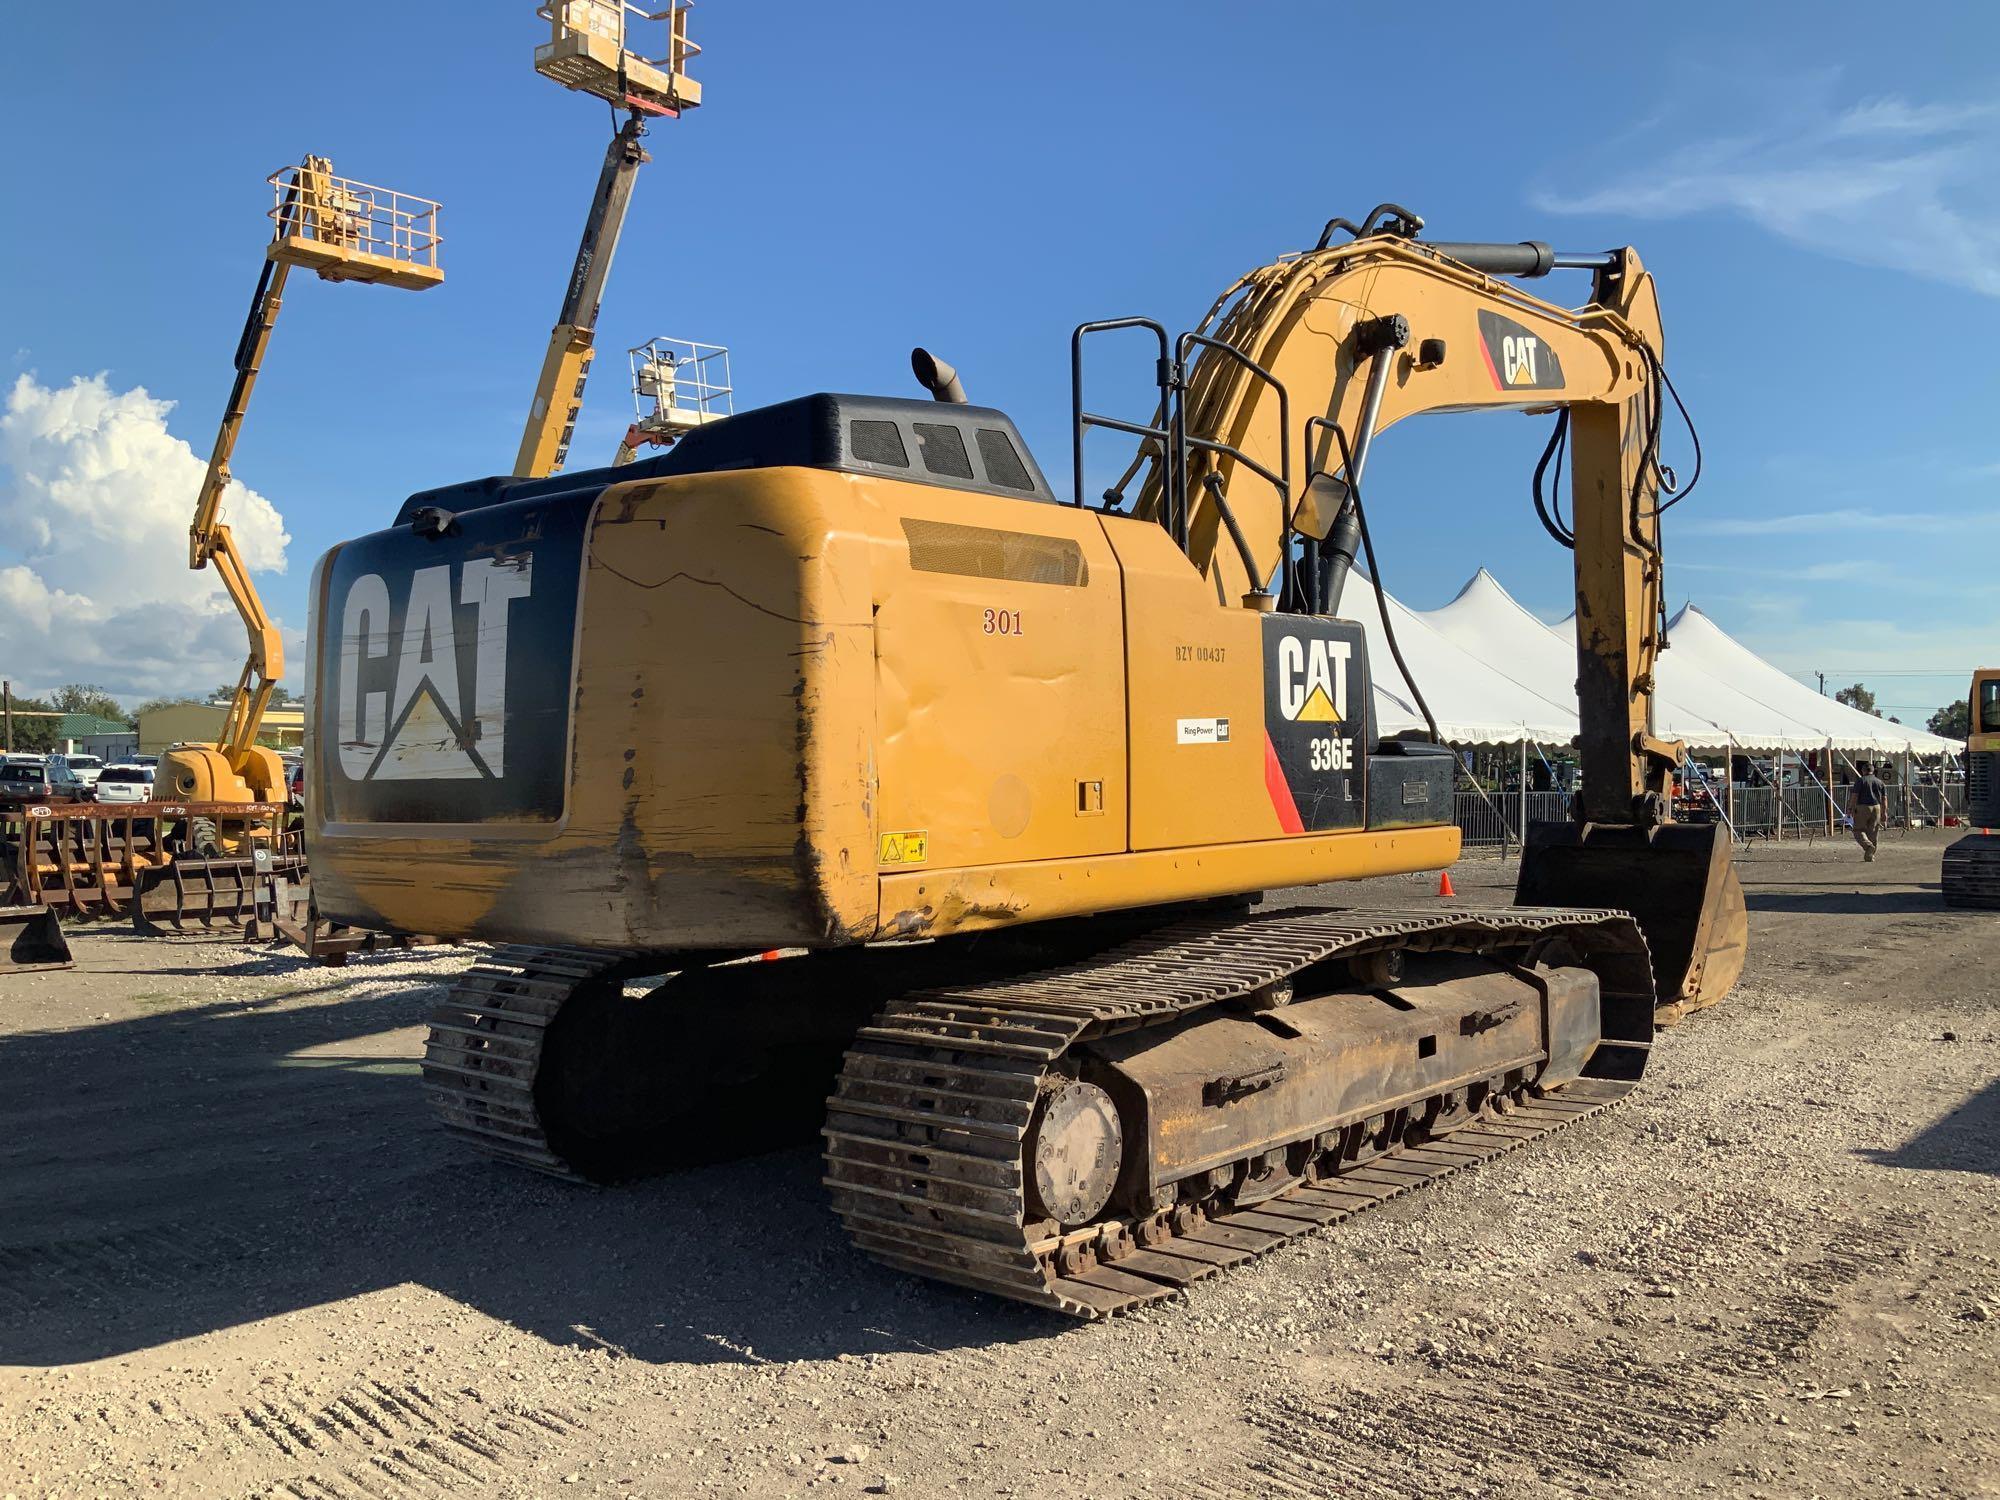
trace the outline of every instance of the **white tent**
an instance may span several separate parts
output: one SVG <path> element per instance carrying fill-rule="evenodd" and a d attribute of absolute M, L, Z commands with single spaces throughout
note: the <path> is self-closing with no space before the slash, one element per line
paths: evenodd
<path fill-rule="evenodd" d="M 1560 694 L 1573 702 L 1577 670 L 1572 624 L 1549 627 L 1511 597 L 1493 576 L 1482 567 L 1449 604 L 1423 613 L 1442 633 L 1485 662 L 1533 685 L 1545 698 Z M 1655 731 L 1663 737 L 1683 740 L 1696 751 L 1806 749 L 1824 747 L 1825 735 L 1778 714 L 1669 650 L 1660 660 L 1660 687 L 1655 699 Z"/>
<path fill-rule="evenodd" d="M 1569 742 L 1578 732 L 1573 686 L 1565 684 L 1556 697 L 1545 696 L 1529 683 L 1496 671 L 1391 595 L 1386 601 L 1398 643 L 1418 687 L 1436 717 L 1442 738 L 1454 744 L 1516 744 L 1526 740 L 1558 744 Z M 1372 582 L 1356 571 L 1344 599 L 1344 617 L 1361 622 L 1366 633 L 1378 734 L 1387 735 L 1424 727 L 1424 719 L 1394 660 L 1383 634 Z"/>
<path fill-rule="evenodd" d="M 1963 750 L 1963 743 L 1866 713 L 1818 693 L 1784 673 L 1727 634 L 1691 602 L 1670 620 L 1668 630 L 1669 650 L 1662 657 L 1662 687 L 1674 692 L 1677 671 L 1696 670 L 1709 679 L 1724 681 L 1771 714 L 1792 721 L 1814 735 L 1813 745 L 1832 744 L 1837 750 L 1883 753 L 1907 752 L 1928 756 Z"/>
<path fill-rule="evenodd" d="M 1447 740 L 1461 744 L 1568 743 L 1577 733 L 1573 620 L 1545 626 L 1482 568 L 1450 603 L 1431 611 L 1413 611 L 1391 598 L 1389 605 L 1398 640 Z M 1962 748 L 1958 743 L 1862 713 L 1811 691 L 1731 638 L 1691 604 L 1669 622 L 1669 648 L 1660 659 L 1654 730 L 1702 752 L 1823 749 L 1829 742 L 1847 752 L 1938 754 Z M 1380 733 L 1392 734 L 1423 722 L 1383 640 L 1369 582 L 1357 574 L 1345 612 L 1366 626 Z"/>

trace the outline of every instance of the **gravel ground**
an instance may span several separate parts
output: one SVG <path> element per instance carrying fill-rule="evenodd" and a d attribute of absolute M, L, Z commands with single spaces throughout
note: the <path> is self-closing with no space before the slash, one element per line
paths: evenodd
<path fill-rule="evenodd" d="M 1734 997 L 1662 1038 L 1646 1087 L 1617 1109 L 1114 1323 L 1081 1326 L 887 1272 L 847 1249 L 822 1201 L 810 1147 L 607 1192 L 585 1191 L 466 1158 L 432 1131 L 416 1087 L 422 1015 L 470 951 L 362 959 L 341 971 L 209 941 L 80 933 L 76 972 L 0 978 L 0 1497 L 154 1494 L 333 1496 L 531 1495 L 1496 1496 L 1958 1496 L 2000 1494 L 2000 1020 L 1995 1011 L 2000 915 L 1944 912 L 1936 893 L 1941 833 L 1895 838 L 1871 867 L 1847 844 L 1755 848 L 1742 862 L 1754 930 L 1750 968 Z M 1348 905 L 1431 901 L 1432 885 L 1394 879 L 1329 892 Z M 1489 860 L 1453 871 L 1464 900 L 1495 899 L 1513 871 Z"/>

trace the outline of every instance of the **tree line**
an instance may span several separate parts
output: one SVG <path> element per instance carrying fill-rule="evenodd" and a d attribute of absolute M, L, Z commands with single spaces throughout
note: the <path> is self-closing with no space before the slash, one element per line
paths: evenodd
<path fill-rule="evenodd" d="M 149 699 L 128 712 L 109 692 L 97 684 L 68 684 L 42 696 L 12 696 L 13 722 L 12 741 L 5 748 L 13 753 L 46 754 L 59 748 L 60 714 L 84 714 L 136 730 L 140 715 L 164 708 L 228 701 L 235 691 L 234 682 L 220 686 L 206 699 L 184 696 Z M 271 703 L 278 705 L 294 701 L 289 691 L 281 686 L 274 689 Z"/>

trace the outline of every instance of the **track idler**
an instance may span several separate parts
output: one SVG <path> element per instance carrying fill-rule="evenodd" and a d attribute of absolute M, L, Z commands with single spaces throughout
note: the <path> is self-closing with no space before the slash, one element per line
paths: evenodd
<path fill-rule="evenodd" d="M 1671 823 L 1649 828 L 1627 825 L 1539 823 L 1529 825 L 1514 899 L 1523 906 L 1621 909 L 1631 914 L 1646 937 L 1654 968 L 1658 1023 L 1666 1024 L 1724 998 L 1740 978 L 1747 952 L 1747 907 L 1734 867 L 1728 829 L 1722 824 Z"/>

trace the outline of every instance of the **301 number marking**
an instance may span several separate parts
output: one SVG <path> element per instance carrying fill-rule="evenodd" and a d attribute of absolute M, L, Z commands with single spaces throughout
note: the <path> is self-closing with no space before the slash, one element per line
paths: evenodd
<path fill-rule="evenodd" d="M 983 633 L 989 635 L 1016 636 L 1024 634 L 1021 611 L 987 608 L 983 611 L 982 624 Z"/>

